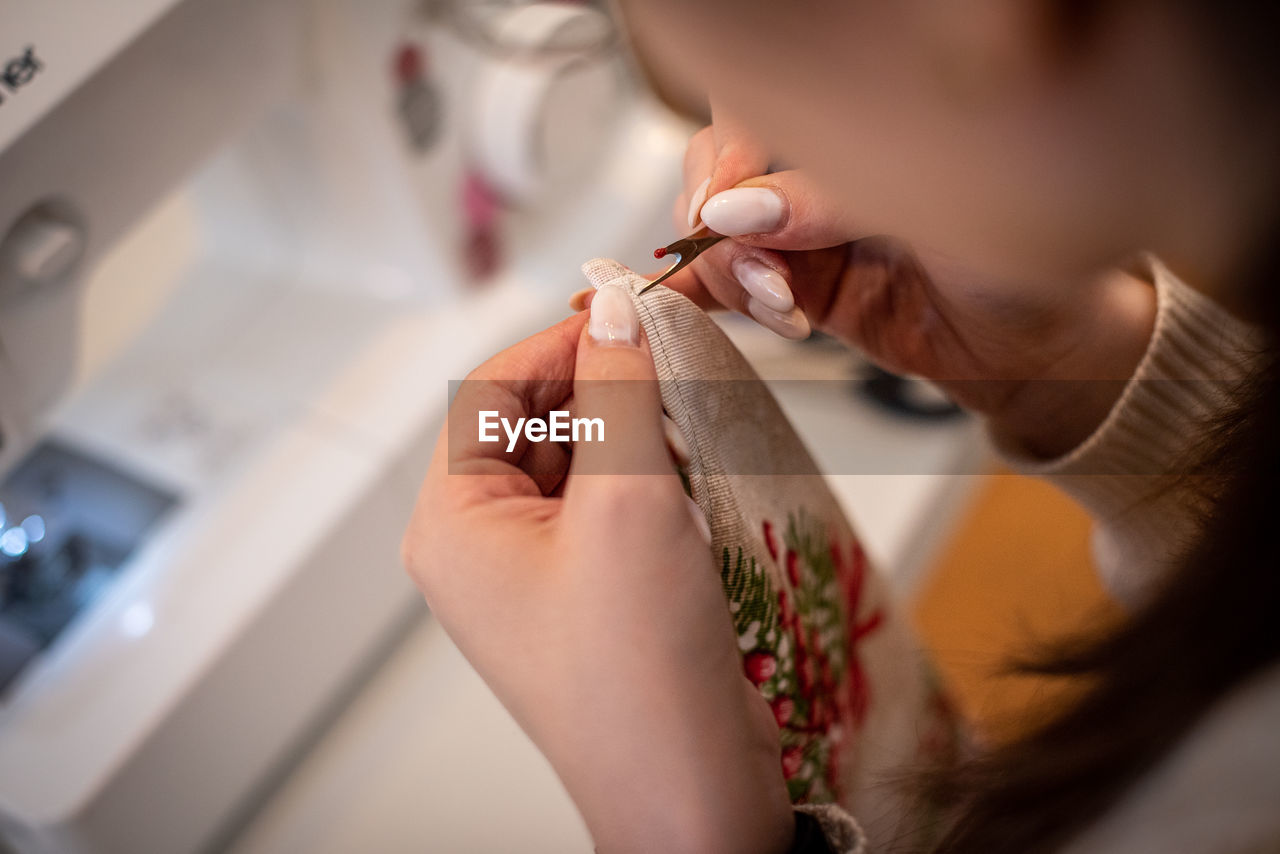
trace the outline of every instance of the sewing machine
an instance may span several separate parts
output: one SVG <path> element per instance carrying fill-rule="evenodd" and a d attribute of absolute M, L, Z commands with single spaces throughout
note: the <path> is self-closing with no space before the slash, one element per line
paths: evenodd
<path fill-rule="evenodd" d="M 473 16 L 468 4 L 340 0 L 64 0 L 58 4 L 0 0 L 0 508 L 0 844 L 22 852 L 181 852 L 219 847 L 340 707 L 422 605 L 399 568 L 398 543 L 447 402 L 447 383 L 511 341 L 563 315 L 582 250 L 638 261 L 669 236 L 667 217 L 689 128 L 653 103 L 635 86 L 602 13 L 588 4 L 498 5 Z"/>

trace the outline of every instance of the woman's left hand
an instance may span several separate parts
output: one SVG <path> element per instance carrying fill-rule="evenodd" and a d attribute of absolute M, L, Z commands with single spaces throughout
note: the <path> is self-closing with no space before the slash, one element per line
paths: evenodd
<path fill-rule="evenodd" d="M 509 349 L 479 368 L 460 386 L 403 543 L 406 565 L 441 625 L 556 769 L 602 852 L 776 852 L 788 849 L 795 829 L 779 762 L 779 733 L 768 706 L 744 675 L 716 564 L 693 517 L 663 440 L 660 399 L 651 356 L 628 295 L 614 286 L 596 293 L 589 329 L 583 312 Z M 544 417 L 555 408 L 604 422 L 605 441 L 564 445 L 520 439 L 510 454 L 505 442 L 478 442 L 478 418 L 486 409 L 508 419 Z"/>

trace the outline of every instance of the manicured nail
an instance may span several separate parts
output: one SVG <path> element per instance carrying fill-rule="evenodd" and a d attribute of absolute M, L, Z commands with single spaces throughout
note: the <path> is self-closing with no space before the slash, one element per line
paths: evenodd
<path fill-rule="evenodd" d="M 767 328 L 785 338 L 799 341 L 810 336 L 811 328 L 806 316 L 799 308 L 793 308 L 788 312 L 780 312 L 768 307 L 757 299 L 751 297 L 747 303 L 747 309 L 753 318 Z"/>
<path fill-rule="evenodd" d="M 732 265 L 732 271 L 736 279 L 749 294 L 765 306 L 779 312 L 789 312 L 795 305 L 793 294 L 782 275 L 768 266 L 756 260 L 748 258 L 739 258 Z"/>
<path fill-rule="evenodd" d="M 752 187 L 730 189 L 716 194 L 702 206 L 701 213 L 704 224 L 715 232 L 730 236 L 771 232 L 781 225 L 784 213 L 783 197 L 771 189 Z"/>
<path fill-rule="evenodd" d="M 688 465 L 691 458 L 687 442 L 680 429 L 670 417 L 664 414 L 662 420 L 664 435 L 668 449 L 675 462 L 682 466 Z"/>
<path fill-rule="evenodd" d="M 710 528 L 707 520 L 701 509 L 693 499 L 686 495 L 685 498 L 687 507 L 699 532 L 708 545 L 712 542 L 712 538 Z"/>
<path fill-rule="evenodd" d="M 710 175 L 698 186 L 692 197 L 688 212 L 688 224 L 690 231 L 695 230 L 701 218 L 700 213 L 701 209 L 706 201 L 708 188 L 710 183 Z"/>
<path fill-rule="evenodd" d="M 639 320 L 630 295 L 620 284 L 608 283 L 598 289 L 590 307 L 589 333 L 596 342 L 603 345 L 639 347 Z"/>
<path fill-rule="evenodd" d="M 587 296 L 595 292 L 595 287 L 586 287 L 571 294 L 568 301 L 569 306 L 573 311 L 578 312 L 584 310 L 587 306 Z"/>

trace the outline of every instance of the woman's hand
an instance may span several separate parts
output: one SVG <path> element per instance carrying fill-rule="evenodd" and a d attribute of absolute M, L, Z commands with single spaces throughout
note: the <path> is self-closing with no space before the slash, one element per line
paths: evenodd
<path fill-rule="evenodd" d="M 767 705 L 744 675 L 718 572 L 667 453 L 654 367 L 628 294 L 611 285 L 596 293 L 589 329 L 582 313 L 501 353 L 476 370 L 458 390 L 404 541 L 405 563 L 437 619 L 555 768 L 603 852 L 784 852 L 795 829 L 781 770 L 778 730 Z M 507 454 L 506 442 L 478 442 L 479 414 L 487 409 L 510 421 L 570 409 L 574 418 L 602 418 L 605 441 L 562 445 L 523 439 Z"/>
<path fill-rule="evenodd" d="M 1103 420 L 1145 352 L 1154 324 L 1156 295 L 1150 283 L 1116 270 L 1086 282 L 1053 287 L 992 281 L 922 249 L 871 233 L 855 214 L 831 202 L 802 171 L 771 171 L 766 153 L 730 121 L 717 114 L 716 123 L 694 136 L 685 158 L 685 192 L 676 204 L 677 227 L 691 230 L 700 220 L 713 230 L 734 237 L 715 246 L 668 283 L 704 306 L 718 304 L 746 313 L 785 337 L 805 337 L 811 325 L 857 347 L 886 370 L 933 379 L 961 405 L 988 416 L 996 432 L 1034 455 L 1054 456 L 1078 444 Z"/>

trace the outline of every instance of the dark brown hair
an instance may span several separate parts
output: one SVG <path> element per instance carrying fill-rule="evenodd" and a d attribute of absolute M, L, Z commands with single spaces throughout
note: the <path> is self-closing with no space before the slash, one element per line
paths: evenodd
<path fill-rule="evenodd" d="M 1081 677 L 1088 687 L 1073 706 L 1023 738 L 930 779 L 929 793 L 955 805 L 954 819 L 936 854 L 1033 854 L 1057 850 L 1106 813 L 1142 775 L 1152 770 L 1219 700 L 1280 659 L 1280 541 L 1275 520 L 1280 483 L 1280 362 L 1273 344 L 1280 336 L 1280 229 L 1275 230 L 1273 244 L 1251 268 L 1249 296 L 1273 342 L 1271 351 L 1259 359 L 1255 376 L 1239 392 L 1239 403 L 1207 431 L 1211 441 L 1184 485 L 1207 497 L 1198 540 L 1184 551 L 1164 585 L 1130 619 L 1098 640 L 1063 644 L 1052 656 L 1027 668 L 1045 674 Z M 1275 93 L 1280 77 L 1280 52 L 1274 51 L 1276 13 L 1255 4 L 1217 4 L 1187 0 L 1178 5 L 1194 14 L 1225 74 L 1268 126 L 1280 115 Z M 1088 37 L 1087 22 L 1074 21 L 1074 37 Z M 1080 8 L 1106 7 L 1104 0 L 1093 0 Z"/>

